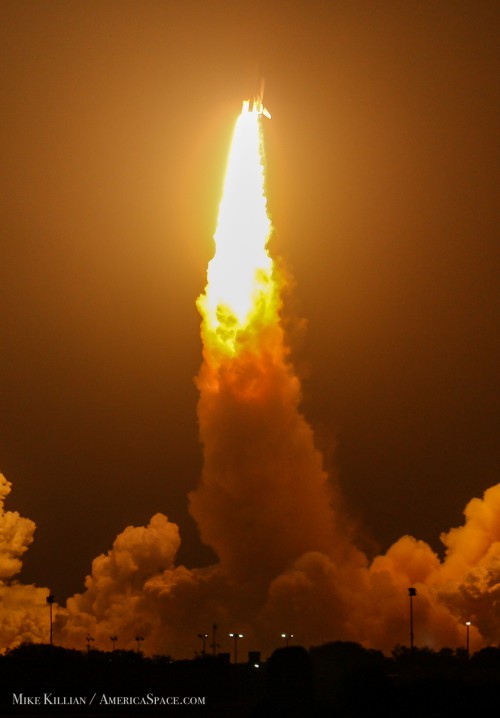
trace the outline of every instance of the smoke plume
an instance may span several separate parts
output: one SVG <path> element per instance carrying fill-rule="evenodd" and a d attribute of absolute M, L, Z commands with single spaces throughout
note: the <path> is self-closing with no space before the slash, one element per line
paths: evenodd
<path fill-rule="evenodd" d="M 270 229 L 266 206 L 258 110 L 246 103 L 235 132 L 235 150 L 228 168 L 228 182 L 221 205 L 216 237 L 217 251 L 209 266 L 207 289 L 197 302 L 202 316 L 203 363 L 196 381 L 199 391 L 198 416 L 204 463 L 200 486 L 190 494 L 190 510 L 199 527 L 202 541 L 214 549 L 218 563 L 205 568 L 187 568 L 175 562 L 180 543 L 179 528 L 158 512 L 145 527 L 128 527 L 118 536 L 108 553 L 95 558 L 83 591 L 58 608 L 54 635 L 57 644 L 84 649 L 87 639 L 97 648 L 111 649 L 111 636 L 117 636 L 119 648 L 134 648 L 137 641 L 148 654 L 167 653 L 179 658 L 192 656 L 199 645 L 197 635 L 209 633 L 215 623 L 221 650 L 229 650 L 227 635 L 232 630 L 245 634 L 246 648 L 270 652 L 278 645 L 281 632 L 292 633 L 297 642 L 308 645 L 341 639 L 389 651 L 398 643 L 408 643 L 408 587 L 414 587 L 415 643 L 432 647 L 464 645 L 464 621 L 471 621 L 471 648 L 500 641 L 500 483 L 466 506 L 464 525 L 440 536 L 446 550 L 443 560 L 424 542 L 405 535 L 371 563 L 358 547 L 337 487 L 326 472 L 311 429 L 301 412 L 301 386 L 290 359 L 282 317 L 282 291 L 286 282 L 266 250 Z M 10 582 L 21 566 L 21 557 L 33 539 L 34 523 L 2 508 L 11 485 L 0 477 L 0 592 L 2 596 L 0 635 L 3 648 L 23 640 L 47 640 L 46 591 Z"/>
<path fill-rule="evenodd" d="M 464 621 L 471 620 L 471 646 L 475 649 L 500 639 L 498 604 L 500 588 L 500 485 L 487 490 L 482 499 L 473 499 L 465 509 L 465 524 L 440 537 L 447 551 L 442 562 L 427 543 L 406 535 L 370 563 L 356 545 L 353 537 L 315 445 L 312 431 L 300 411 L 300 384 L 289 361 L 284 335 L 279 322 L 272 326 L 257 321 L 258 335 L 239 336 L 238 356 L 226 357 L 211 349 L 210 338 L 205 337 L 204 360 L 197 381 L 200 392 L 198 412 L 205 462 L 200 487 L 190 495 L 192 513 L 198 523 L 202 539 L 216 551 L 218 564 L 199 570 L 174 565 L 180 541 L 177 527 L 158 513 L 145 528 L 127 528 L 116 540 L 111 552 L 94 560 L 84 593 L 69 600 L 66 612 L 60 613 L 59 636 L 68 645 L 83 645 L 85 634 L 90 631 L 98 646 L 109 649 L 109 636 L 116 633 L 125 646 L 133 647 L 136 634 L 145 636 L 144 649 L 150 652 L 166 652 L 178 656 L 191 656 L 197 647 L 196 633 L 209 631 L 214 622 L 220 627 L 222 648 L 229 649 L 222 636 L 235 629 L 245 634 L 248 647 L 272 651 L 283 631 L 294 633 L 296 640 L 309 646 L 338 638 L 389 651 L 398 643 L 408 643 L 408 586 L 418 589 L 414 604 L 416 643 L 433 647 L 464 645 Z"/>

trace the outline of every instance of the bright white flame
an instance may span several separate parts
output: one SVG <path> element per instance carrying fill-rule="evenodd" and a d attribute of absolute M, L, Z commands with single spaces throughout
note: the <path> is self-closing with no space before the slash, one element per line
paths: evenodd
<path fill-rule="evenodd" d="M 228 327 L 233 338 L 237 330 L 246 326 L 250 320 L 252 310 L 261 296 L 271 294 L 270 283 L 273 263 L 267 251 L 267 244 L 271 230 L 271 225 L 267 212 L 267 204 L 264 192 L 264 169 L 262 161 L 263 150 L 259 114 L 244 107 L 237 121 L 233 137 L 215 235 L 216 252 L 208 267 L 206 292 L 198 301 L 210 328 L 220 333 L 228 342 Z"/>

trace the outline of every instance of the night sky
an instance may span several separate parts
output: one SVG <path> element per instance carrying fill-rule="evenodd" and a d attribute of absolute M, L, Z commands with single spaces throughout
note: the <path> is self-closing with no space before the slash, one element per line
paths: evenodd
<path fill-rule="evenodd" d="M 260 74 L 266 77 L 265 101 L 274 118 L 265 125 L 269 209 L 276 231 L 271 245 L 296 279 L 286 307 L 295 364 L 303 381 L 303 408 L 358 529 L 360 546 L 374 554 L 407 532 L 439 548 L 439 533 L 460 524 L 465 503 L 499 481 L 498 402 L 499 331 L 498 154 L 499 4 L 492 1 L 254 1 L 28 2 L 4 1 L 0 5 L 1 150 L 0 469 L 14 485 L 6 507 L 36 522 L 35 542 L 25 556 L 21 581 L 50 587 L 60 601 L 81 588 L 94 557 L 110 548 L 116 535 L 128 525 L 143 525 L 159 510 L 182 527 L 181 562 L 197 567 L 213 560 L 188 512 L 187 493 L 198 485 L 202 459 L 197 433 L 195 377 L 202 359 L 196 298 L 204 288 L 231 133 L 242 103 Z"/>

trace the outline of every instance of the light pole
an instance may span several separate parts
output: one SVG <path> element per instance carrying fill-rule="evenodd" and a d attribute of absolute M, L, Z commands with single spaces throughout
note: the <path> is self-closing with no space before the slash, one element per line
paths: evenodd
<path fill-rule="evenodd" d="M 240 633 L 230 633 L 229 635 L 234 641 L 234 662 L 236 665 L 237 661 L 237 646 L 238 640 L 244 637 L 244 635 Z"/>
<path fill-rule="evenodd" d="M 469 657 L 469 641 L 470 635 L 469 637 L 471 622 L 467 620 L 466 625 L 466 654 L 468 659 Z"/>
<path fill-rule="evenodd" d="M 144 640 L 144 637 L 141 635 L 137 635 L 135 638 L 135 639 L 137 643 L 137 650 L 139 654 L 141 651 L 141 642 L 145 641 Z"/>
<path fill-rule="evenodd" d="M 202 655 L 205 656 L 206 654 L 206 643 L 208 636 L 208 634 L 204 633 L 202 634 L 198 634 L 198 636 L 202 641 Z"/>
<path fill-rule="evenodd" d="M 116 642 L 118 639 L 117 635 L 112 635 L 111 634 L 110 639 L 112 643 L 112 650 L 115 651 L 115 646 Z"/>
<path fill-rule="evenodd" d="M 50 619 L 50 642 L 49 640 L 51 647 L 53 644 L 53 605 L 55 602 L 55 597 L 53 594 L 49 594 L 49 595 L 46 599 L 47 604 L 49 605 Z"/>
<path fill-rule="evenodd" d="M 413 597 L 417 595 L 417 590 L 413 587 L 408 587 L 408 591 L 410 603 L 410 646 L 411 652 L 413 655 L 414 645 L 413 622 L 413 614 L 412 601 Z"/>
<path fill-rule="evenodd" d="M 288 647 L 289 645 L 289 639 L 290 639 L 294 637 L 293 634 L 282 633 L 281 636 L 285 641 L 285 646 Z"/>
<path fill-rule="evenodd" d="M 95 641 L 95 639 L 89 634 L 87 634 L 86 639 L 85 639 L 87 643 L 87 653 L 91 652 L 90 651 L 90 649 L 91 643 Z"/>

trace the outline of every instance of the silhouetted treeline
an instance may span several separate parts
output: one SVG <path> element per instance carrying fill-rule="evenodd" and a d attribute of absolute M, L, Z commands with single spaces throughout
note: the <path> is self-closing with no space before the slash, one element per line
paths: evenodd
<path fill-rule="evenodd" d="M 396 648 L 390 657 L 350 642 L 334 642 L 307 650 L 297 646 L 277 649 L 267 662 L 257 667 L 254 663 L 232 665 L 228 655 L 199 657 L 189 661 L 174 661 L 167 656 L 149 658 L 132 651 L 103 652 L 96 650 L 82 652 L 44 645 L 25 644 L 0 656 L 0 678 L 1 684 L 0 715 L 101 716 L 133 715 L 230 716 L 245 718 L 328 716 L 332 718 L 353 718 L 369 716 L 424 718 L 479 716 L 500 701 L 500 648 L 485 648 L 468 658 L 465 651 Z"/>

